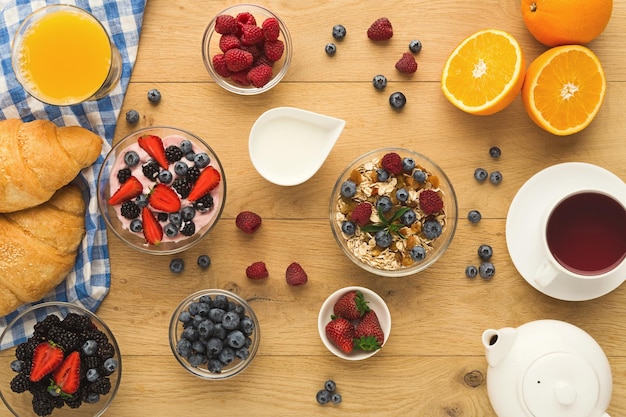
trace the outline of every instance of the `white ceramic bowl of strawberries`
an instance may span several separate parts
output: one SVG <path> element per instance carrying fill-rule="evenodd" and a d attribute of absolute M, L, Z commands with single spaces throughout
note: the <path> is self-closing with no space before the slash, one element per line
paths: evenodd
<path fill-rule="evenodd" d="M 97 184 L 98 205 L 109 230 L 130 247 L 145 253 L 160 255 L 167 255 L 181 252 L 199 243 L 217 223 L 223 210 L 226 196 L 226 181 L 221 163 L 213 149 L 202 139 L 193 133 L 174 127 L 156 126 L 137 130 L 119 141 L 107 155 L 98 175 Z"/>
<path fill-rule="evenodd" d="M 391 317 L 390 312 L 384 300 L 375 292 L 367 288 L 356 286 L 349 286 L 336 291 L 325 300 L 320 309 L 318 317 L 318 332 L 323 343 L 328 350 L 339 358 L 353 361 L 366 359 L 378 353 L 387 342 L 391 331 Z"/>
<path fill-rule="evenodd" d="M 241 95 L 253 95 L 265 92 L 277 85 L 286 74 L 291 62 L 293 46 L 290 34 L 283 20 L 270 10 L 254 4 L 239 4 L 228 8 L 220 12 L 210 21 L 205 30 L 202 43 L 203 60 L 207 70 L 215 82 L 226 90 Z"/>

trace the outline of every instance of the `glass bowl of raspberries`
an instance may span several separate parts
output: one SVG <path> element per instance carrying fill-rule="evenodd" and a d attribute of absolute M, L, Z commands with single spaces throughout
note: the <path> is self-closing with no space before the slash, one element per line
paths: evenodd
<path fill-rule="evenodd" d="M 215 152 L 204 140 L 190 132 L 173 127 L 157 126 L 138 130 L 125 137 L 114 146 L 104 160 L 97 179 L 97 194 L 99 208 L 110 231 L 132 248 L 145 253 L 163 255 L 179 253 L 199 243 L 217 223 L 223 210 L 226 194 L 226 181 L 221 163 Z"/>
<path fill-rule="evenodd" d="M 257 317 L 248 302 L 234 292 L 218 289 L 206 289 L 194 293 L 185 298 L 175 310 L 170 321 L 169 334 L 170 346 L 175 358 L 190 373 L 205 380 L 221 380 L 233 377 L 241 373 L 252 363 L 260 344 L 260 329 Z"/>
<path fill-rule="evenodd" d="M 347 166 L 340 175 L 332 191 L 330 199 L 330 226 L 337 243 L 350 260 L 365 270 L 380 276 L 397 277 L 412 275 L 429 267 L 443 255 L 453 239 L 457 223 L 457 201 L 454 189 L 448 177 L 440 167 L 427 157 L 411 150 L 400 148 L 383 148 L 366 153 Z"/>
<path fill-rule="evenodd" d="M 251 4 L 239 4 L 228 8 L 220 12 L 210 21 L 204 33 L 202 44 L 202 53 L 205 66 L 210 75 L 216 83 L 228 91 L 242 95 L 253 95 L 265 92 L 277 85 L 286 74 L 291 62 L 293 46 L 290 34 L 283 20 L 266 8 Z"/>
<path fill-rule="evenodd" d="M 32 306 L 21 312 L 9 323 L 0 337 L 0 347 L 2 351 L 0 358 L 0 397 L 10 412 L 15 416 L 22 417 L 55 415 L 67 417 L 78 416 L 84 417 L 101 416 L 109 407 L 116 395 L 122 375 L 122 362 L 118 345 L 112 332 L 98 316 L 79 305 L 65 302 L 46 302 Z"/>

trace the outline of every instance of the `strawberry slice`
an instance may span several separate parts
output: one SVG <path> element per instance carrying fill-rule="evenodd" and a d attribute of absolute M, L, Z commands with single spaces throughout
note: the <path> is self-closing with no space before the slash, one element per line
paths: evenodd
<path fill-rule="evenodd" d="M 53 384 L 48 388 L 60 393 L 71 395 L 78 391 L 80 384 L 80 354 L 78 351 L 74 351 L 68 355 L 62 363 L 56 370 L 53 375 Z"/>
<path fill-rule="evenodd" d="M 157 161 L 162 168 L 167 169 L 169 165 L 167 160 L 164 146 L 161 138 L 155 135 L 144 135 L 138 138 L 138 142 L 139 146 L 143 149 L 153 158 Z"/>
<path fill-rule="evenodd" d="M 139 180 L 135 176 L 130 176 L 127 181 L 123 183 L 115 193 L 111 196 L 109 200 L 109 204 L 114 205 L 120 204 L 124 202 L 129 201 L 141 194 L 143 191 L 143 186 Z"/>
<path fill-rule="evenodd" d="M 143 230 L 144 236 L 147 242 L 152 245 L 158 245 L 161 241 L 163 237 L 163 229 L 161 225 L 156 217 L 153 213 L 148 207 L 144 207 L 142 210 Z"/>
<path fill-rule="evenodd" d="M 149 203 L 154 209 L 169 213 L 178 212 L 181 207 L 181 202 L 177 193 L 169 186 L 159 183 L 153 189 L 149 197 Z"/>
<path fill-rule="evenodd" d="M 63 361 L 64 354 L 61 348 L 53 344 L 47 342 L 43 342 L 35 347 L 32 361 L 29 379 L 33 382 L 37 382 L 43 379 L 47 375 L 55 370 Z"/>
<path fill-rule="evenodd" d="M 209 192 L 219 185 L 221 178 L 220 173 L 216 169 L 211 166 L 207 166 L 201 173 L 189 194 L 188 200 L 193 202 L 201 198 Z"/>

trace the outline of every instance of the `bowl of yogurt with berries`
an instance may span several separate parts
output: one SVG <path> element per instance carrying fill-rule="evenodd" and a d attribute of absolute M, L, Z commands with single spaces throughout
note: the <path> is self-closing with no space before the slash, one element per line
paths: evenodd
<path fill-rule="evenodd" d="M 108 154 L 99 172 L 97 183 L 99 208 L 110 231 L 128 245 L 141 252 L 166 255 L 181 252 L 197 244 L 213 227 L 220 218 L 225 203 L 226 187 L 224 172 L 220 160 L 210 146 L 202 139 L 193 133 L 173 127 L 148 127 L 131 133 L 115 145 Z"/>
<path fill-rule="evenodd" d="M 453 239 L 457 222 L 457 202 L 454 188 L 444 171 L 428 157 L 408 149 L 398 148 L 384 148 L 368 152 L 349 164 L 339 176 L 330 196 L 330 225 L 337 243 L 350 260 L 365 270 L 380 276 L 397 277 L 415 274 L 429 267 L 443 255 Z"/>

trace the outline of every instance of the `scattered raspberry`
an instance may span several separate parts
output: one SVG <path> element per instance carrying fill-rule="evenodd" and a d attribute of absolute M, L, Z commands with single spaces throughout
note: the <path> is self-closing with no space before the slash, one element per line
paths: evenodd
<path fill-rule="evenodd" d="M 246 276 L 250 279 L 256 280 L 261 279 L 267 278 L 269 274 L 267 269 L 265 263 L 261 261 L 257 261 L 259 262 L 255 262 L 246 268 Z"/>
<path fill-rule="evenodd" d="M 226 78 L 230 77 L 232 73 L 227 67 L 225 58 L 224 54 L 218 54 L 213 56 L 212 61 L 213 67 L 216 73 L 222 77 Z"/>
<path fill-rule="evenodd" d="M 220 34 L 233 34 L 237 32 L 238 28 L 237 21 L 233 16 L 229 15 L 220 15 L 216 17 L 215 31 Z"/>
<path fill-rule="evenodd" d="M 257 214 L 253 212 L 249 211 L 243 211 L 238 214 L 236 218 L 236 226 L 244 232 L 248 234 L 253 234 L 261 225 L 262 221 L 261 217 Z"/>
<path fill-rule="evenodd" d="M 267 65 L 259 65 L 254 67 L 248 72 L 247 76 L 250 81 L 255 87 L 259 88 L 265 85 L 271 80 L 273 72 L 271 67 Z"/>
<path fill-rule="evenodd" d="M 278 40 L 271 41 L 269 40 L 264 43 L 264 52 L 268 59 L 275 62 L 279 60 L 282 56 L 284 51 L 284 44 L 281 40 L 277 39 Z"/>
<path fill-rule="evenodd" d="M 264 34 L 263 30 L 259 27 L 255 25 L 246 24 L 242 26 L 240 40 L 243 45 L 254 45 L 264 40 Z"/>
<path fill-rule="evenodd" d="M 437 192 L 430 189 L 422 191 L 419 195 L 419 199 L 420 207 L 425 214 L 428 215 L 436 213 L 440 211 L 443 207 L 443 201 L 440 196 Z"/>
<path fill-rule="evenodd" d="M 390 22 L 386 17 L 382 17 L 373 22 L 369 29 L 367 30 L 367 34 L 368 38 L 374 41 L 381 41 L 390 39 L 393 35 L 393 31 L 392 26 Z"/>
<path fill-rule="evenodd" d="M 246 69 L 251 66 L 253 61 L 253 57 L 251 53 L 238 48 L 234 48 L 236 49 L 231 49 L 225 52 L 225 61 L 228 69 L 233 72 L 238 72 Z"/>
<path fill-rule="evenodd" d="M 351 213 L 351 220 L 360 226 L 364 226 L 370 221 L 370 217 L 372 212 L 372 204 L 368 202 L 360 202 Z"/>
<path fill-rule="evenodd" d="M 270 17 L 263 22 L 261 26 L 264 33 L 265 38 L 272 41 L 277 39 L 280 34 L 280 28 L 277 18 Z"/>
<path fill-rule="evenodd" d="M 402 158 L 396 153 L 392 152 L 383 156 L 381 162 L 381 166 L 391 174 L 398 175 L 403 172 Z"/>
<path fill-rule="evenodd" d="M 219 47 L 222 52 L 225 52 L 231 49 L 240 48 L 241 48 L 241 42 L 237 36 L 231 35 L 222 35 L 220 38 L 219 43 Z"/>
<path fill-rule="evenodd" d="M 413 73 L 417 71 L 418 65 L 414 57 L 411 53 L 405 52 L 407 53 L 403 53 L 402 58 L 396 62 L 395 67 L 398 71 L 405 74 L 409 74 Z"/>
<path fill-rule="evenodd" d="M 288 285 L 293 286 L 298 286 L 306 284 L 308 278 L 306 273 L 303 269 L 299 263 L 293 262 L 287 267 L 286 274 L 286 280 Z"/>

